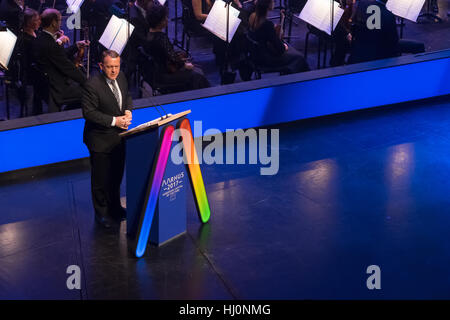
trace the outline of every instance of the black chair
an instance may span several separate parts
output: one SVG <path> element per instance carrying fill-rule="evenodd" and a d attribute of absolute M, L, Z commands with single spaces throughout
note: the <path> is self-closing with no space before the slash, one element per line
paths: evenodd
<path fill-rule="evenodd" d="M 248 79 L 245 75 L 243 79 L 242 71 L 241 73 L 240 71 L 242 80 L 250 80 L 253 73 L 255 74 L 255 79 L 261 79 L 261 75 L 264 73 L 281 73 L 280 67 L 272 67 L 266 66 L 261 63 L 260 59 L 261 47 L 259 43 L 253 39 L 252 39 L 248 33 L 246 36 L 247 42 L 247 64 L 250 68 L 251 72 Z"/>
<path fill-rule="evenodd" d="M 309 39 L 310 35 L 314 35 L 318 39 L 317 62 L 317 68 L 326 67 L 327 61 L 327 53 L 328 49 L 333 50 L 333 41 L 331 36 L 309 24 L 307 24 L 308 31 L 305 38 L 305 50 L 304 48 L 305 55 L 305 59 L 307 59 L 309 43 Z M 321 55 L 323 49 L 323 62 L 321 66 Z"/>
<path fill-rule="evenodd" d="M 138 49 L 139 57 L 138 61 L 139 79 L 139 88 L 143 88 L 143 83 L 144 81 L 148 83 L 152 89 L 153 96 L 160 94 L 165 94 L 178 92 L 184 90 L 185 86 L 183 83 L 177 84 L 166 84 L 161 82 L 158 76 L 161 74 L 160 68 L 152 56 L 145 51 L 143 47 L 139 46 Z M 140 94 L 142 97 L 142 89 Z"/>

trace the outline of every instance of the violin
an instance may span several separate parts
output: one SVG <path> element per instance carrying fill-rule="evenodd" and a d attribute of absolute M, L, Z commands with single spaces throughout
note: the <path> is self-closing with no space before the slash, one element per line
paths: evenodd
<path fill-rule="evenodd" d="M 90 28 L 86 27 L 83 30 L 84 39 L 85 41 L 85 45 L 79 47 L 78 51 L 74 60 L 74 63 L 76 67 L 86 73 L 86 74 L 89 79 L 90 59 L 90 46 L 87 44 L 89 40 L 89 29 Z M 86 64 L 86 68 L 85 69 L 84 62 L 85 56 L 87 60 Z"/>

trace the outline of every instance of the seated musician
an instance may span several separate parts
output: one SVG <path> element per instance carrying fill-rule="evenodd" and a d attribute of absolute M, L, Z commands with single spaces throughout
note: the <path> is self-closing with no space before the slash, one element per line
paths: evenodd
<path fill-rule="evenodd" d="M 163 31 L 166 27 L 168 22 L 168 12 L 167 7 L 159 5 L 152 5 L 147 12 L 147 19 L 150 26 L 149 34 L 146 42 L 143 47 L 147 54 L 153 57 L 159 68 L 158 80 L 162 83 L 167 84 L 179 84 L 183 86 L 183 90 L 190 90 L 209 87 L 210 85 L 208 81 L 201 70 L 188 61 L 179 53 L 175 51 L 168 37 Z M 144 70 L 144 79 L 147 73 Z"/>
<path fill-rule="evenodd" d="M 198 22 L 203 23 L 206 19 L 208 15 L 208 13 L 212 7 L 213 3 L 213 1 L 209 0 L 190 0 L 185 2 L 188 4 L 188 7 L 191 7 L 195 18 Z"/>
<path fill-rule="evenodd" d="M 214 3 L 214 0 L 182 0 L 184 5 L 189 9 L 190 14 L 193 19 L 192 21 L 188 22 L 192 28 L 196 28 L 200 27 L 200 23 L 204 23 Z M 243 7 L 240 0 L 233 0 L 234 6 L 239 9 L 242 9 Z"/>
<path fill-rule="evenodd" d="M 268 12 L 274 8 L 274 0 L 258 0 L 256 3 L 255 12 L 249 17 L 249 37 L 259 44 L 259 52 L 256 63 L 264 66 L 277 68 L 282 74 L 288 74 L 306 71 L 310 69 L 309 68 L 304 57 L 297 50 L 283 42 L 282 39 L 283 35 L 279 26 L 275 27 L 273 23 L 267 19 Z"/>
<path fill-rule="evenodd" d="M 130 38 L 129 44 L 124 51 L 123 56 L 125 63 L 125 74 L 129 82 L 131 81 L 130 76 L 136 71 L 137 59 L 138 53 L 137 48 L 143 44 L 146 40 L 148 33 L 150 27 L 149 26 L 146 18 L 147 10 L 154 2 L 153 0 L 137 0 L 129 7 L 129 21 L 135 28 Z"/>
<path fill-rule="evenodd" d="M 55 9 L 46 9 L 41 15 L 41 25 L 43 30 L 34 42 L 34 58 L 40 71 L 48 74 L 49 86 L 49 112 L 55 112 L 60 111 L 61 106 L 64 104 L 76 105 L 81 99 L 82 90 L 81 86 L 86 81 L 86 77 L 75 65 L 71 59 L 77 52 L 81 48 L 90 44 L 85 41 L 79 41 L 75 44 L 65 49 L 63 45 L 69 41 L 68 37 L 59 34 L 61 25 L 61 13 Z"/>
<path fill-rule="evenodd" d="M 37 37 L 37 31 L 40 27 L 41 21 L 39 13 L 35 10 L 28 8 L 26 8 L 24 12 L 24 20 L 21 45 L 20 52 L 21 50 L 21 71 L 22 91 L 19 95 L 23 101 L 21 102 L 28 110 L 29 106 L 33 106 L 32 114 L 35 115 L 42 113 L 42 104 L 33 103 L 33 85 L 36 80 L 33 63 L 33 54 L 32 56 L 34 42 Z"/>
<path fill-rule="evenodd" d="M 346 56 L 350 50 L 352 38 L 352 20 L 355 12 L 356 6 L 356 0 L 340 0 L 340 7 L 345 10 L 332 35 L 332 37 L 334 44 L 334 49 L 330 60 L 330 64 L 332 67 L 337 66 L 344 65 L 346 61 Z"/>
<path fill-rule="evenodd" d="M 348 63 L 356 63 L 380 59 L 395 57 L 400 54 L 399 39 L 396 23 L 396 19 L 393 13 L 386 8 L 386 4 L 387 0 L 361 0 L 359 2 L 355 17 L 355 25 L 354 27 L 351 53 Z M 379 6 L 381 17 L 380 29 L 369 29 L 367 26 L 367 20 L 372 15 L 367 13 L 367 8 L 372 5 Z"/>

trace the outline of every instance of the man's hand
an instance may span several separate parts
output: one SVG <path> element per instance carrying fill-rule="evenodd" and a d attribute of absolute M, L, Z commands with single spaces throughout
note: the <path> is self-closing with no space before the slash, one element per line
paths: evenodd
<path fill-rule="evenodd" d="M 127 120 L 131 123 L 132 117 L 132 112 L 129 110 L 125 110 L 125 116 Z"/>
<path fill-rule="evenodd" d="M 88 40 L 80 40 L 82 41 L 77 41 L 76 44 L 78 49 L 83 48 L 81 47 L 86 47 L 90 45 L 90 41 Z"/>
<path fill-rule="evenodd" d="M 70 40 L 67 36 L 63 35 L 61 35 L 56 41 L 61 45 L 63 45 L 70 42 Z"/>
<path fill-rule="evenodd" d="M 116 121 L 115 126 L 120 128 L 123 129 L 127 130 L 129 125 L 131 124 L 131 113 L 130 111 L 130 116 L 124 115 L 125 116 L 116 117 Z"/>

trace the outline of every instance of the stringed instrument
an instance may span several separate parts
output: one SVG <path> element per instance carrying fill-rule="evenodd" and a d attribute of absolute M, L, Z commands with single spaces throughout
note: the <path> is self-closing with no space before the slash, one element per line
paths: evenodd
<path fill-rule="evenodd" d="M 74 60 L 74 63 L 77 68 L 81 70 L 86 74 L 87 78 L 89 78 L 90 68 L 90 45 L 84 45 L 79 48 Z M 85 42 L 89 41 L 89 27 L 87 26 L 83 28 L 83 33 Z M 86 58 L 86 66 L 85 68 L 85 63 L 84 61 Z"/>

